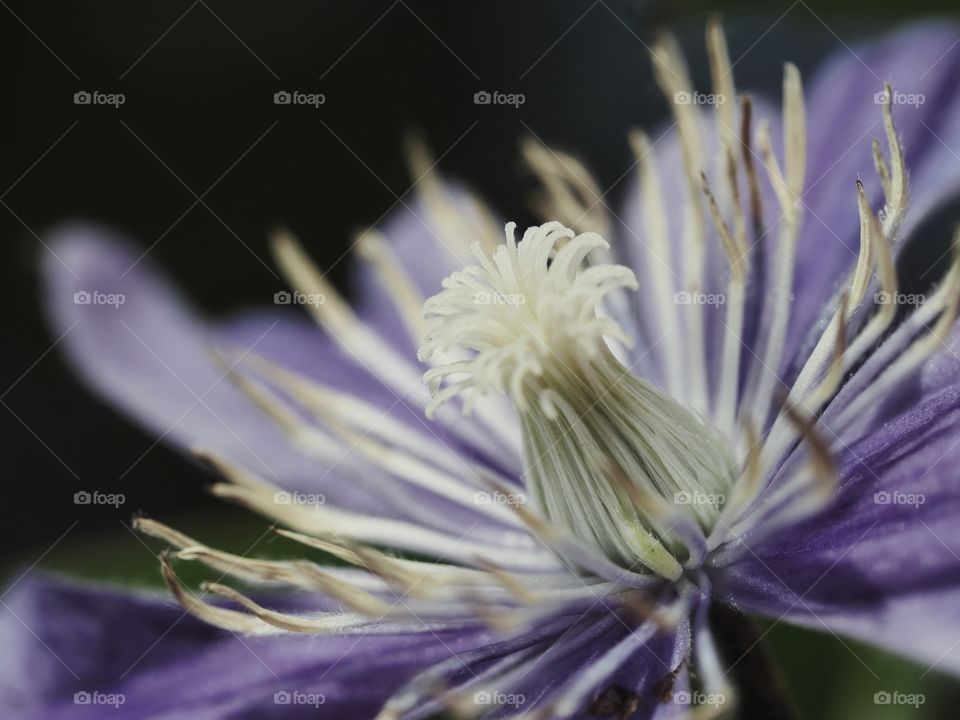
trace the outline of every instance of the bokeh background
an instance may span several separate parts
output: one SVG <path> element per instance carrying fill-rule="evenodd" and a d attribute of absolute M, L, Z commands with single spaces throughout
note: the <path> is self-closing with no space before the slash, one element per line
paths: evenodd
<path fill-rule="evenodd" d="M 4 131 L 0 135 L 0 310 L 4 342 L 0 360 L 0 436 L 4 482 L 0 504 L 0 567 L 4 586 L 35 566 L 128 583 L 158 584 L 157 565 L 150 548 L 128 530 L 130 517 L 141 511 L 240 552 L 263 531 L 263 521 L 213 500 L 203 491 L 211 476 L 133 427 L 84 390 L 71 376 L 43 322 L 37 272 L 47 230 L 66 219 L 88 218 L 119 228 L 140 243 L 204 312 L 219 316 L 267 303 L 282 286 L 267 254 L 266 233 L 281 223 L 293 229 L 348 294 L 349 245 L 356 230 L 376 223 L 408 197 L 412 182 L 401 147 L 415 133 L 428 141 L 444 172 L 465 179 L 506 218 L 533 221 L 528 202 L 535 183 L 517 154 L 520 140 L 531 136 L 579 156 L 595 174 L 612 207 L 623 200 L 633 160 L 624 136 L 629 127 L 657 128 L 669 111 L 653 82 L 646 48 L 658 30 L 669 27 L 679 35 L 700 88 L 709 88 L 702 33 L 707 16 L 722 11 L 740 88 L 778 94 L 783 60 L 792 59 L 808 77 L 825 56 L 903 23 L 958 14 L 955 1 L 910 2 L 643 2 L 629 0 L 440 2 L 253 2 L 202 0 L 159 3 L 0 1 Z M 955 682 L 862 646 L 775 625 L 768 635 L 806 718 L 956 717 L 960 694 Z M 118 510 L 75 506 L 72 494 L 82 488 L 125 493 L 128 502 Z M 924 692 L 928 702 L 920 709 L 874 706 L 874 691 Z M 476 106 L 472 96 L 480 90 L 525 94 L 523 107 Z M 320 108 L 274 105 L 273 95 L 282 90 L 325 94 Z M 120 108 L 75 105 L 74 93 L 85 90 L 125 94 Z M 940 238 L 960 215 L 951 211 L 931 224 L 930 234 Z"/>

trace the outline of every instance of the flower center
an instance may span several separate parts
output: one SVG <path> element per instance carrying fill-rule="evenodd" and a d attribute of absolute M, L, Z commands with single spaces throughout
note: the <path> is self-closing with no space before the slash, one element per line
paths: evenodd
<path fill-rule="evenodd" d="M 435 395 L 427 414 L 452 397 L 461 396 L 467 413 L 477 398 L 493 391 L 507 393 L 519 412 L 523 436 L 525 480 L 536 506 L 546 518 L 625 567 L 643 566 L 672 579 L 680 575 L 680 543 L 673 540 L 671 518 L 681 513 L 707 529 L 716 518 L 736 471 L 731 450 L 719 433 L 697 415 L 636 376 L 618 360 L 607 341 L 631 342 L 617 322 L 600 310 L 605 297 L 613 291 L 638 287 L 633 271 L 621 265 L 585 263 L 591 252 L 610 246 L 596 233 L 577 234 L 555 222 L 528 229 L 517 244 L 512 223 L 506 225 L 506 241 L 489 258 L 478 245 L 473 250 L 479 264 L 454 273 L 444 281 L 442 291 L 425 302 L 426 337 L 418 355 L 435 363 L 423 378 Z"/>

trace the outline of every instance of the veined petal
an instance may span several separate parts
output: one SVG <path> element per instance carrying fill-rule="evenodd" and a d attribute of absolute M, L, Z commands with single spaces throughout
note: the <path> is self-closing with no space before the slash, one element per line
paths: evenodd
<path fill-rule="evenodd" d="M 826 512 L 783 533 L 751 540 L 748 534 L 739 549 L 732 551 L 730 564 L 722 567 L 719 594 L 738 608 L 824 630 L 848 634 L 911 657 L 926 666 L 960 675 L 960 614 L 957 610 L 960 596 L 960 534 L 956 520 L 960 507 L 960 490 L 953 478 L 960 455 L 956 432 L 960 418 L 960 395 L 954 390 L 887 425 L 882 432 L 842 451 L 841 481 L 836 498 Z"/>
<path fill-rule="evenodd" d="M 898 249 L 911 240 L 911 235 L 927 214 L 960 190 L 960 165 L 943 144 L 956 148 L 960 135 L 960 104 L 957 100 L 959 55 L 953 46 L 960 35 L 960 28 L 942 23 L 920 25 L 836 55 L 813 77 L 808 95 L 811 119 L 810 164 L 803 202 L 810 209 L 799 243 L 795 277 L 797 302 L 793 306 L 784 370 L 788 382 L 805 358 L 802 351 L 819 329 L 816 321 L 825 321 L 824 305 L 837 291 L 856 261 L 858 237 L 857 207 L 837 199 L 848 196 L 853 182 L 863 175 L 867 194 L 876 210 L 883 205 L 882 187 L 873 176 L 872 139 L 884 137 L 878 98 L 888 81 L 895 95 L 893 114 L 909 169 L 910 206 L 894 245 Z"/>
<path fill-rule="evenodd" d="M 102 588 L 85 587 L 55 579 L 32 577 L 25 580 L 8 595 L 0 622 L 0 635 L 7 649 L 0 670 L 0 702 L 6 711 L 26 720 L 48 720 L 114 717 L 123 720 L 246 718 L 268 717 L 287 709 L 321 711 L 335 717 L 371 717 L 389 694 L 425 665 L 490 642 L 484 633 L 442 630 L 431 633 L 307 636 L 284 633 L 273 637 L 242 637 L 216 629 L 190 617 L 165 599 Z M 122 695 L 122 702 L 116 706 L 74 701 L 74 693 Z M 283 707 L 285 694 L 312 695 L 318 704 Z"/>

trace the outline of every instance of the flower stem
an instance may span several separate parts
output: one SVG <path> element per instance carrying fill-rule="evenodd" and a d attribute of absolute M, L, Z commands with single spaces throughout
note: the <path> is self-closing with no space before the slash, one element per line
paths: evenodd
<path fill-rule="evenodd" d="M 799 720 L 799 715 L 781 669 L 764 641 L 764 637 L 753 620 L 732 609 L 716 604 L 710 610 L 711 627 L 738 691 L 739 699 L 737 718 L 764 718 L 768 720 Z"/>

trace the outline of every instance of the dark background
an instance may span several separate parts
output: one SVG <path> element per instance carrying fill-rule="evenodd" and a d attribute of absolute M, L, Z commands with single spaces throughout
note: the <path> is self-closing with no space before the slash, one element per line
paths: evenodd
<path fill-rule="evenodd" d="M 118 479 L 154 442 L 85 391 L 68 372 L 43 322 L 36 273 L 45 230 L 63 219 L 90 218 L 122 229 L 151 251 L 148 257 L 175 277 L 200 308 L 215 315 L 269 302 L 279 283 L 271 270 L 265 234 L 279 223 L 291 227 L 341 284 L 350 260 L 343 257 L 355 230 L 377 222 L 411 186 L 401 147 L 405 135 L 419 131 L 441 159 L 440 168 L 469 182 L 508 219 L 531 220 L 527 202 L 534 184 L 517 157 L 518 140 L 531 133 L 586 160 L 615 205 L 627 182 L 616 183 L 634 162 L 624 138 L 629 126 L 654 127 L 668 112 L 651 76 L 645 44 L 664 26 L 678 32 L 699 87 L 708 88 L 702 31 L 711 3 L 553 0 L 549 2 L 248 2 L 205 0 L 147 4 L 115 1 L 43 3 L 3 0 L 0 4 L 3 98 L 0 140 L 0 233 L 2 250 L 0 383 L 3 492 L 0 507 L 0 564 L 7 569 L 36 562 L 103 577 L 130 576 L 120 558 L 156 571 L 152 560 L 122 526 L 139 509 L 181 525 L 257 523 L 214 501 L 203 492 L 210 476 L 160 445 L 118 483 Z M 915 16 L 950 13 L 956 3 L 833 3 L 774 1 L 723 3 L 725 23 L 740 88 L 779 91 L 783 60 L 792 59 L 808 77 L 825 55 Z M 120 511 L 76 508 L 72 493 L 85 486 L 126 493 L 127 503 Z M 325 93 L 326 103 L 318 109 L 273 105 L 273 93 L 282 89 Z M 525 93 L 521 109 L 473 105 L 473 94 L 480 89 Z M 73 93 L 82 90 L 125 93 L 121 109 L 73 105 Z M 796 659 L 834 651 L 829 640 L 800 638 L 780 630 Z M 817 688 L 837 686 L 836 674 L 809 663 L 803 670 Z"/>
<path fill-rule="evenodd" d="M 705 11 L 680 4 L 625 2 L 346 3 L 285 2 L 265 10 L 259 4 L 206 0 L 190 3 L 11 3 L 1 8 L 6 130 L 0 138 L 0 231 L 2 235 L 5 350 L 0 356 L 0 431 L 7 482 L 0 523 L 8 552 L 53 539 L 77 518 L 71 494 L 94 479 L 106 488 L 153 442 L 88 394 L 65 369 L 42 319 L 36 271 L 46 229 L 64 219 L 90 218 L 121 229 L 150 251 L 148 259 L 170 272 L 203 310 L 221 314 L 268 302 L 279 286 L 267 250 L 266 233 L 282 222 L 297 233 L 336 281 L 343 281 L 350 258 L 342 258 L 355 231 L 380 219 L 412 185 L 401 147 L 405 135 L 421 132 L 447 172 L 466 179 L 508 218 L 531 219 L 528 202 L 533 183 L 517 156 L 518 141 L 530 133 L 582 157 L 607 189 L 634 163 L 624 136 L 631 125 L 653 126 L 667 115 L 667 106 L 652 80 L 645 47 L 660 27 L 670 26 L 683 36 L 692 68 L 706 87 L 703 41 Z M 838 43 L 831 30 L 851 39 L 870 31 L 861 18 L 829 17 L 830 31 L 805 6 L 797 5 L 770 29 L 790 4 L 727 18 L 732 55 L 736 58 L 767 32 L 737 68 L 737 84 L 778 89 L 782 61 L 789 57 L 808 68 Z M 202 489 L 207 476 L 160 445 L 117 486 L 134 506 L 155 513 L 209 503 Z M 523 92 L 527 102 L 519 109 L 473 105 L 473 93 L 480 89 Z M 273 92 L 293 88 L 327 95 L 320 109 L 273 105 Z M 81 89 L 125 93 L 121 108 L 73 105 L 73 93 Z M 86 512 L 76 537 L 113 519 Z M 41 482 L 46 491 L 39 506 L 34 492 Z"/>

